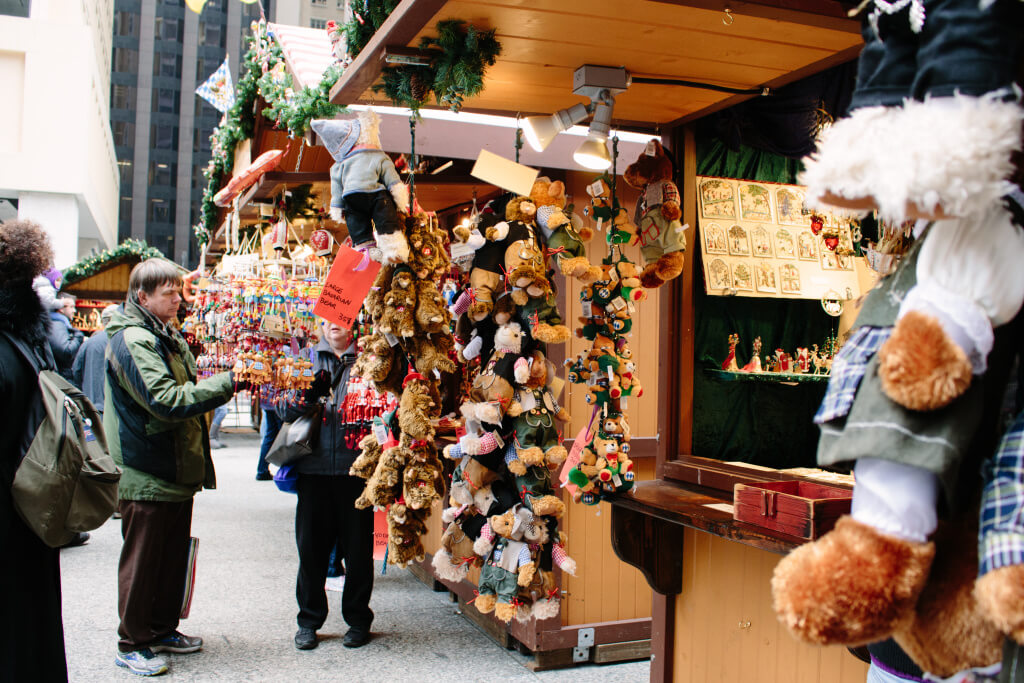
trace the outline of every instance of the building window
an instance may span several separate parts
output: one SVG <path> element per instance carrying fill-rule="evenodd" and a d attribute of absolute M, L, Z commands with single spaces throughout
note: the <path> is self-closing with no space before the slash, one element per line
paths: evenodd
<path fill-rule="evenodd" d="M 4 15 L 11 16 L 28 18 L 30 14 L 31 0 L 0 0 L 0 15 Z"/>
<path fill-rule="evenodd" d="M 118 84 L 112 84 L 111 109 L 134 109 L 136 105 L 136 87 Z"/>
<path fill-rule="evenodd" d="M 113 35 L 118 36 L 133 37 L 137 38 L 139 35 L 139 15 L 133 12 L 116 12 L 114 16 L 113 31 Z"/>
<path fill-rule="evenodd" d="M 225 34 L 223 25 L 214 23 L 200 22 L 199 30 L 200 44 L 207 46 L 224 47 Z"/>
<path fill-rule="evenodd" d="M 174 223 L 175 219 L 175 200 L 164 199 L 160 198 L 151 198 L 149 201 L 149 220 L 154 222 L 163 223 Z"/>
<path fill-rule="evenodd" d="M 157 52 L 154 57 L 154 66 L 153 75 L 156 77 L 180 78 L 182 70 L 182 57 L 178 55 Z"/>
<path fill-rule="evenodd" d="M 172 17 L 156 17 L 155 22 L 155 39 L 160 40 L 168 40 L 180 42 L 182 39 L 182 28 L 183 20 Z"/>
<path fill-rule="evenodd" d="M 135 124 L 121 121 L 112 121 L 112 128 L 113 137 L 115 146 L 130 146 L 134 145 Z"/>
<path fill-rule="evenodd" d="M 132 196 L 121 196 L 119 206 L 119 222 L 130 221 L 132 205 Z"/>
<path fill-rule="evenodd" d="M 326 7 L 327 3 L 327 0 L 311 0 L 311 5 L 315 7 Z"/>
<path fill-rule="evenodd" d="M 153 149 L 172 150 L 177 150 L 178 144 L 178 126 L 162 125 L 155 124 L 151 126 L 151 145 Z"/>
<path fill-rule="evenodd" d="M 310 18 L 310 27 L 314 29 L 326 29 L 326 19 L 320 18 Z"/>
<path fill-rule="evenodd" d="M 121 188 L 131 187 L 132 182 L 133 164 L 131 160 L 119 160 L 117 163 Z"/>
<path fill-rule="evenodd" d="M 177 168 L 175 163 L 171 163 L 155 161 L 150 163 L 148 180 L 150 185 L 175 186 Z"/>
<path fill-rule="evenodd" d="M 211 152 L 211 147 L 210 138 L 211 132 L 197 128 L 194 131 L 193 151 L 197 153 L 202 152 Z"/>
<path fill-rule="evenodd" d="M 161 88 L 154 88 L 152 99 L 152 111 L 160 113 L 178 114 L 179 110 L 180 92 L 176 90 Z"/>
<path fill-rule="evenodd" d="M 130 48 L 115 47 L 113 59 L 114 65 L 114 71 L 126 73 L 137 73 L 138 69 L 138 51 Z"/>

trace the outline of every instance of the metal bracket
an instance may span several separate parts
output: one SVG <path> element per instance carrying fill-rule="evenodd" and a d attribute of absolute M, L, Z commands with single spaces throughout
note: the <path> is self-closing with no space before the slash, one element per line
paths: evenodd
<path fill-rule="evenodd" d="M 573 648 L 573 663 L 579 663 L 589 661 L 590 648 L 595 644 L 595 633 L 594 628 L 581 628 L 578 631 L 577 647 Z"/>

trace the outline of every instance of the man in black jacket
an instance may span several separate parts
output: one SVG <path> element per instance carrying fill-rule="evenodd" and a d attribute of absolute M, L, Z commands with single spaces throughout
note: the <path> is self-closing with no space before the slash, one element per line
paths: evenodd
<path fill-rule="evenodd" d="M 373 584 L 373 510 L 357 510 L 354 505 L 366 482 L 348 473 L 359 452 L 345 446 L 346 424 L 341 410 L 356 352 L 351 331 L 335 324 L 324 323 L 323 337 L 315 349 L 314 368 L 317 380 L 305 396 L 303 403 L 290 409 L 285 419 L 293 420 L 315 402 L 325 397 L 324 416 L 318 446 L 312 454 L 296 462 L 298 496 L 295 525 L 299 562 L 296 594 L 299 607 L 297 619 L 299 627 L 294 639 L 296 648 L 306 650 L 317 647 L 317 631 L 326 621 L 328 605 L 325 587 L 330 553 L 336 541 L 344 558 L 346 577 L 342 598 L 342 616 L 350 627 L 342 643 L 347 647 L 360 647 L 370 641 L 370 629 L 374 615 L 369 605 Z"/>
<path fill-rule="evenodd" d="M 55 369 L 47 338 L 50 320 L 31 284 L 34 277 L 46 271 L 53 257 L 49 239 L 39 225 L 26 221 L 11 221 L 0 224 L 0 388 L 0 411 L 7 427 L 0 431 L 0 546 L 3 558 L 0 562 L 0 586 L 4 586 L 4 597 L 0 602 L 0 681 L 67 681 L 62 620 L 59 551 L 46 545 L 19 517 L 12 502 L 11 483 L 25 452 L 25 430 L 34 431 L 42 421 L 43 409 L 36 371 L 18 351 L 8 336 L 19 339 L 35 351 L 42 367 Z"/>

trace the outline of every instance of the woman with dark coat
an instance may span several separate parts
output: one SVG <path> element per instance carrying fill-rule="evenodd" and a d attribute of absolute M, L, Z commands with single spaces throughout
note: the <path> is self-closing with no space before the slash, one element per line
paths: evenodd
<path fill-rule="evenodd" d="M 0 570 L 0 681 L 67 681 L 67 675 L 61 609 L 59 550 L 46 545 L 18 516 L 11 499 L 11 483 L 27 447 L 26 438 L 42 420 L 42 404 L 35 370 L 19 353 L 7 335 L 19 338 L 35 351 L 43 367 L 55 369 L 47 341 L 48 316 L 32 286 L 33 278 L 47 270 L 53 257 L 50 241 L 41 227 L 28 221 L 11 221 L 0 224 L 0 410 L 5 428 L 0 430 L 0 546 L 2 550 Z"/>

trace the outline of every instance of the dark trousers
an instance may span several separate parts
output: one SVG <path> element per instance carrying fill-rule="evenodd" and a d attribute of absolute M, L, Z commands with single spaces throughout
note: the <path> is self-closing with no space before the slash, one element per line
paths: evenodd
<path fill-rule="evenodd" d="M 31 681 L 45 683 L 62 683 L 67 681 L 64 635 L 62 626 L 61 587 L 58 549 L 47 546 L 17 515 L 9 500 L 8 492 L 0 491 L 0 555 L 0 665 L 0 682 Z"/>
<path fill-rule="evenodd" d="M 123 543 L 118 570 L 119 648 L 123 652 L 139 649 L 177 629 L 183 600 L 188 557 L 193 500 L 181 502 L 120 501 Z"/>
<path fill-rule="evenodd" d="M 262 437 L 260 452 L 257 468 L 257 475 L 269 472 L 269 466 L 265 458 L 282 427 L 283 422 L 276 410 L 263 408 L 261 431 Z"/>
<path fill-rule="evenodd" d="M 342 200 L 342 208 L 354 248 L 374 243 L 373 232 L 375 228 L 379 235 L 390 234 L 400 231 L 404 228 L 398 218 L 397 207 L 390 192 L 386 189 L 373 192 L 355 192 L 345 195 Z"/>
<path fill-rule="evenodd" d="M 342 617 L 351 628 L 369 631 L 374 615 L 369 606 L 373 583 L 373 509 L 359 510 L 353 506 L 365 486 L 365 480 L 348 475 L 326 476 L 299 474 L 297 486 L 298 497 L 295 524 L 299 563 L 296 593 L 299 609 L 297 620 L 298 626 L 319 630 L 328 616 L 328 602 L 325 588 L 330 554 L 336 542 L 344 558 L 346 577 L 342 597 Z"/>

